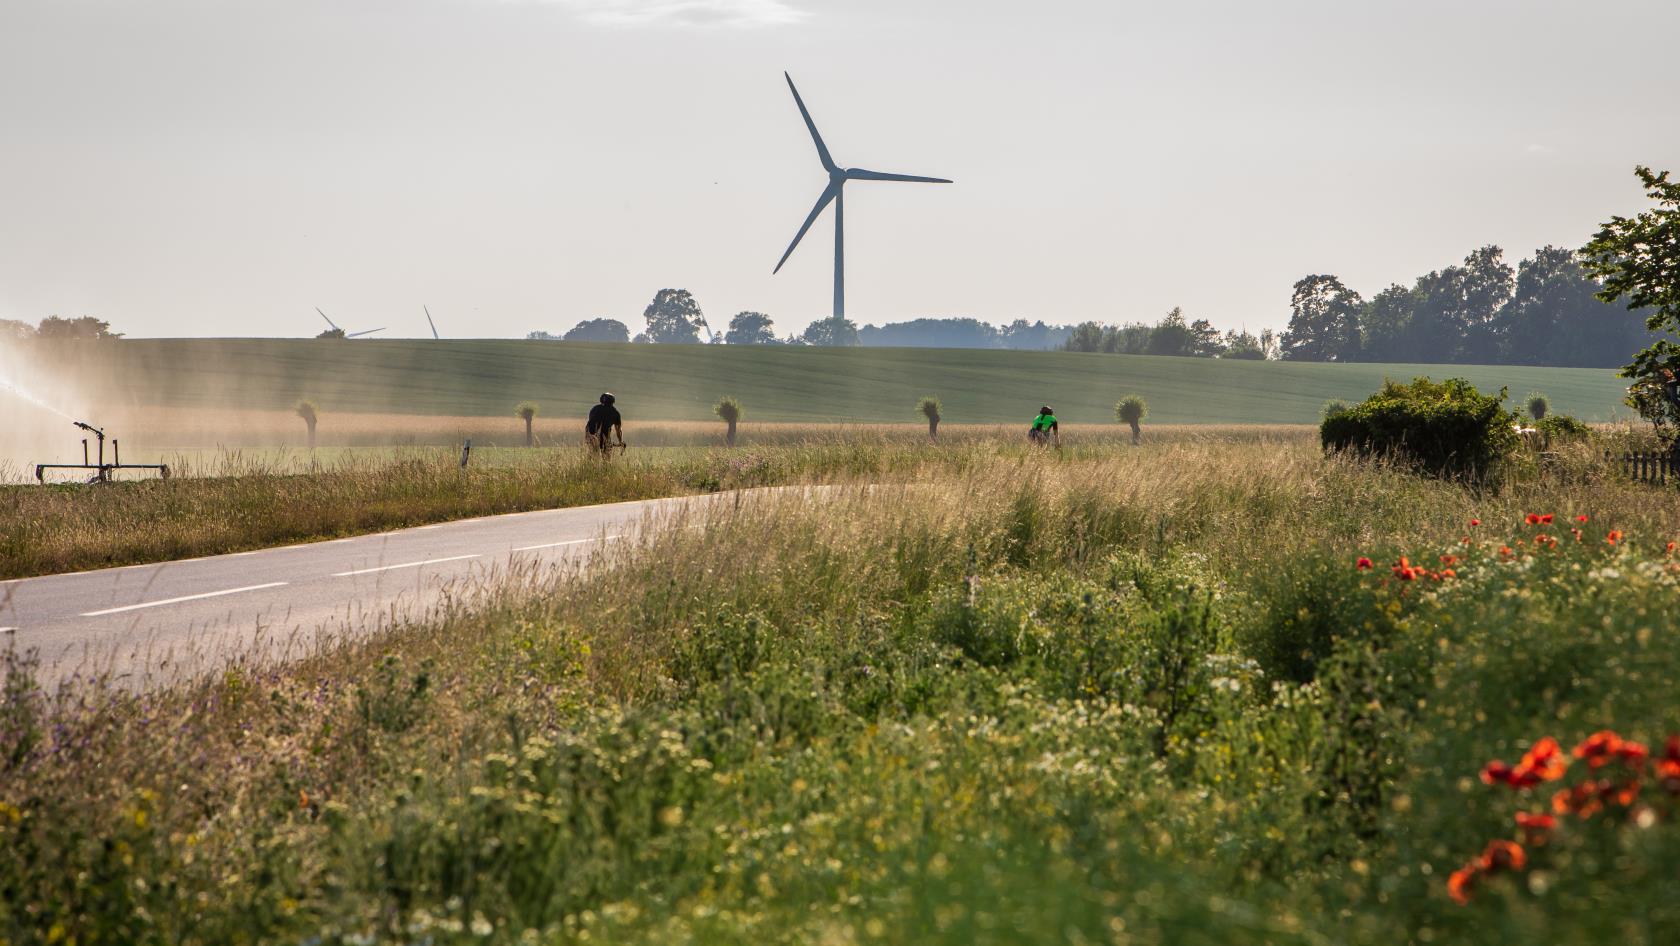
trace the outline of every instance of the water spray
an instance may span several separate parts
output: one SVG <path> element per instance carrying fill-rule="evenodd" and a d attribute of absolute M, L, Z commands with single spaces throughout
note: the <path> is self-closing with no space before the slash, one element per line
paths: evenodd
<path fill-rule="evenodd" d="M 94 471 L 88 483 L 104 483 L 112 481 L 112 474 L 120 470 L 156 470 L 162 479 L 168 479 L 170 474 L 167 464 L 122 464 L 120 458 L 120 442 L 115 438 L 111 438 L 112 462 L 107 464 L 105 460 L 105 445 L 106 435 L 103 430 L 85 422 L 72 420 L 73 425 L 94 435 L 97 442 L 97 462 L 90 462 L 87 437 L 81 440 L 84 455 L 82 464 L 37 464 L 35 468 L 37 481 L 44 484 L 44 471 L 48 469 L 88 470 Z"/>

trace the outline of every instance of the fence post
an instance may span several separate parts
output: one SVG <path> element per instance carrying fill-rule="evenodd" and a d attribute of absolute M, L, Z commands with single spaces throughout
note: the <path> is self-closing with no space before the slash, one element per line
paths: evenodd
<path fill-rule="evenodd" d="M 471 448 L 471 441 L 468 437 L 464 444 L 460 461 L 460 469 L 466 469 L 469 463 Z"/>

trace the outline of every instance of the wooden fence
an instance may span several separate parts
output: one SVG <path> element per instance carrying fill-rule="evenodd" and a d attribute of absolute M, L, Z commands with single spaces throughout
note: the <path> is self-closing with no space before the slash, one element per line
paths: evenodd
<path fill-rule="evenodd" d="M 1619 463 L 1623 474 L 1638 482 L 1657 485 L 1667 485 L 1672 477 L 1676 483 L 1680 483 L 1680 460 L 1675 453 L 1635 452 L 1622 454 L 1618 457 L 1607 450 L 1605 457 L 1608 462 Z"/>

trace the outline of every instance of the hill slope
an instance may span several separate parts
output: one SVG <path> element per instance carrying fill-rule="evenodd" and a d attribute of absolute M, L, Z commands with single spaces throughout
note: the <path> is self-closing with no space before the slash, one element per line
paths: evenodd
<path fill-rule="evenodd" d="M 925 393 L 941 397 L 948 422 L 1027 422 L 1040 404 L 1052 404 L 1069 423 L 1112 423 L 1112 404 L 1124 393 L 1139 393 L 1149 400 L 1151 420 L 1163 423 L 1315 423 L 1326 399 L 1361 399 L 1388 378 L 1462 376 L 1485 390 L 1508 386 L 1514 402 L 1531 390 L 1544 391 L 1557 409 L 1591 420 L 1607 420 L 1622 412 L 1623 383 L 1611 370 L 1483 366 L 1254 362 L 1077 353 L 981 350 L 667 346 L 480 340 L 133 339 L 109 344 L 38 345 L 34 365 L 71 364 L 84 383 L 77 399 L 97 403 L 285 410 L 301 396 L 313 399 L 325 410 L 504 416 L 522 399 L 539 401 L 545 416 L 581 414 L 602 390 L 613 390 L 631 419 L 706 420 L 718 395 L 734 394 L 754 421 L 916 421 L 915 402 Z"/>

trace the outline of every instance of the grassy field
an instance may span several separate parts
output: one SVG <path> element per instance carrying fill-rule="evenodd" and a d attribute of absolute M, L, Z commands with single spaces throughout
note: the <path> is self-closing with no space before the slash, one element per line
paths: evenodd
<path fill-rule="evenodd" d="M 1680 917 L 1680 828 L 1666 736 L 1680 730 L 1680 614 L 1671 552 L 1680 496 L 1610 476 L 1584 447 L 1481 491 L 1321 455 L 1311 441 L 1231 437 L 1057 452 L 873 442 L 822 460 L 837 488 L 816 499 L 713 509 L 705 523 L 603 550 L 588 573 L 528 577 L 441 617 L 284 666 L 243 664 L 199 685 L 136 694 L 92 679 L 53 695 L 32 687 L 28 655 L 13 654 L 0 702 L 0 938 L 9 943 L 673 942 L 1299 944 L 1667 943 Z M 1527 756 L 1527 789 L 1478 779 L 1488 761 Z M 1567 757 L 1577 744 L 1604 749 L 1603 766 Z M 1567 765 L 1545 762 L 1543 736 L 1560 740 Z M 1512 818 L 1559 807 L 1552 827 Z M 1643 744 L 1612 746 L 1602 729 Z"/>
<path fill-rule="evenodd" d="M 547 417 L 581 418 L 601 390 L 613 390 L 630 420 L 710 421 L 712 404 L 724 393 L 739 397 L 752 421 L 889 423 L 913 421 L 919 396 L 938 395 L 950 422 L 1026 424 L 1041 404 L 1050 403 L 1068 425 L 1110 425 L 1114 401 L 1126 393 L 1142 394 L 1159 423 L 1312 423 L 1328 399 L 1363 399 L 1387 377 L 1460 376 L 1487 390 L 1507 386 L 1514 398 L 1541 389 L 1557 409 L 1594 421 L 1608 421 L 1619 412 L 1624 385 L 1610 370 L 1436 365 L 1352 365 L 1228 361 L 1055 352 L 912 349 L 850 349 L 572 344 L 514 341 L 182 339 L 133 339 L 110 344 L 41 344 L 11 356 L 12 369 L 67 412 L 99 418 L 131 407 L 285 411 L 299 398 L 313 398 L 325 413 L 500 416 L 525 399 L 537 401 Z"/>

